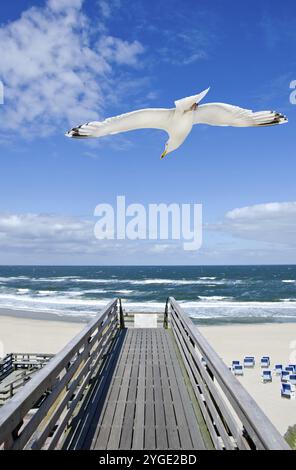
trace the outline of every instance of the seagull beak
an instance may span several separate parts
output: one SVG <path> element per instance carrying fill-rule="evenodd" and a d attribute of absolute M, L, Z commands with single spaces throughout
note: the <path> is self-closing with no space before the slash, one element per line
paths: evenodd
<path fill-rule="evenodd" d="M 166 156 L 167 152 L 167 150 L 166 150 L 161 154 L 160 158 L 162 159 Z"/>

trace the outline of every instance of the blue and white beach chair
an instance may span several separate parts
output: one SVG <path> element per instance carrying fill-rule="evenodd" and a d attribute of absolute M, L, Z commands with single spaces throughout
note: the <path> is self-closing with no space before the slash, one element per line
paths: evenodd
<path fill-rule="evenodd" d="M 292 367 L 294 369 L 294 373 L 296 373 L 296 364 L 289 364 L 288 367 Z"/>
<path fill-rule="evenodd" d="M 261 366 L 262 368 L 267 367 L 271 366 L 270 365 L 270 357 L 268 356 L 263 356 L 261 359 Z"/>
<path fill-rule="evenodd" d="M 240 361 L 238 360 L 233 360 L 232 363 L 232 367 L 237 366 L 235 365 L 240 365 Z"/>
<path fill-rule="evenodd" d="M 286 368 L 285 366 L 285 371 L 289 372 L 289 374 L 293 374 L 294 372 L 294 367 L 288 366 Z"/>
<path fill-rule="evenodd" d="M 243 366 L 239 364 L 235 365 L 234 365 L 232 369 L 235 376 L 236 375 L 240 375 L 240 376 L 244 375 L 244 373 Z"/>
<path fill-rule="evenodd" d="M 282 369 L 281 376 L 281 381 L 284 382 L 288 382 L 290 374 L 289 371 L 283 370 Z"/>
<path fill-rule="evenodd" d="M 281 375 L 281 373 L 283 369 L 283 365 L 281 364 L 276 364 L 274 369 L 276 374 L 277 375 Z"/>
<path fill-rule="evenodd" d="M 296 385 L 296 374 L 290 374 L 289 378 L 289 382 L 293 385 Z"/>
<path fill-rule="evenodd" d="M 245 356 L 244 359 L 244 367 L 254 367 L 255 365 L 255 360 L 254 356 Z"/>
<path fill-rule="evenodd" d="M 263 370 L 262 373 L 261 378 L 262 376 L 262 381 L 263 383 L 272 382 L 272 371 L 270 370 Z"/>
<path fill-rule="evenodd" d="M 295 385 L 288 383 L 282 383 L 281 386 L 281 396 L 285 398 L 295 399 Z"/>

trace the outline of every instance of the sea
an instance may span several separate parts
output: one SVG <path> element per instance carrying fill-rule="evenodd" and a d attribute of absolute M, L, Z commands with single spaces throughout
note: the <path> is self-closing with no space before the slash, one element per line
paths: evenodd
<path fill-rule="evenodd" d="M 125 311 L 138 311 L 163 312 L 167 296 L 173 296 L 196 324 L 228 324 L 239 323 L 296 322 L 296 265 L 286 265 L 283 266 L 128 266 L 0 266 L 0 308 L 17 310 L 24 315 L 28 312 L 35 312 L 38 317 L 47 316 L 72 321 L 87 321 L 94 317 L 112 298 L 121 297 Z"/>

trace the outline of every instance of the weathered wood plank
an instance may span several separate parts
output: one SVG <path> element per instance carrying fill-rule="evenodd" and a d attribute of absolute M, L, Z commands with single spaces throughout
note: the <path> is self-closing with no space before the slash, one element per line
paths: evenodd
<path fill-rule="evenodd" d="M 146 330 L 143 330 L 142 335 L 142 340 L 140 354 L 140 359 L 138 375 L 137 392 L 135 408 L 134 427 L 132 446 L 133 449 L 143 449 L 144 445 L 144 430 L 145 408 L 145 397 L 146 375 L 147 334 Z"/>
<path fill-rule="evenodd" d="M 147 330 L 147 344 L 146 367 L 146 382 L 145 405 L 145 424 L 144 447 L 146 449 L 156 449 L 155 421 L 154 393 L 153 365 L 152 364 L 153 359 L 152 354 L 152 334 L 151 330 Z"/>
<path fill-rule="evenodd" d="M 152 337 L 152 345 L 153 365 L 154 387 L 155 409 L 156 442 L 157 449 L 169 449 L 168 443 L 166 425 L 165 419 L 164 402 L 166 398 L 163 394 L 162 383 L 161 379 L 160 366 L 163 361 L 163 357 L 160 353 L 159 349 L 161 348 L 161 335 L 160 330 L 156 330 L 154 335 Z"/>
<path fill-rule="evenodd" d="M 168 346 L 170 350 L 172 358 L 176 356 L 176 361 L 173 361 L 173 365 L 176 374 L 178 386 L 180 392 L 181 398 L 182 403 L 193 445 L 194 449 L 205 449 L 205 445 L 203 441 L 199 427 L 197 421 L 192 403 L 187 389 L 185 383 L 183 375 L 180 367 L 177 361 L 178 361 L 176 354 L 174 345 L 171 337 L 169 342 L 168 340 Z"/>
<path fill-rule="evenodd" d="M 195 380 L 193 375 L 190 370 L 186 369 L 192 382 L 192 386 L 199 404 L 201 410 L 209 432 L 212 440 L 216 449 L 222 450 L 223 446 L 219 438 L 211 416 L 209 412 L 209 408 L 212 409 L 211 403 L 209 402 L 206 403 L 204 396 L 201 396 L 195 384 Z M 180 350 L 184 363 L 187 359 L 183 356 L 183 352 L 184 351 Z M 176 331 L 174 329 L 174 335 L 177 335 Z M 216 412 L 214 415 L 216 416 Z"/>
<path fill-rule="evenodd" d="M 139 371 L 140 354 L 142 343 L 142 339 L 143 333 L 140 329 L 136 333 L 136 340 L 134 353 L 133 358 L 132 371 L 130 379 L 129 388 L 127 397 L 127 401 L 125 411 L 122 428 L 121 438 L 119 448 L 122 449 L 131 449 L 132 445 L 133 430 L 135 414 L 137 391 L 137 386 Z"/>
<path fill-rule="evenodd" d="M 121 331 L 115 338 L 112 348 L 108 353 L 107 358 L 102 367 L 97 373 L 96 377 L 93 381 L 93 385 L 89 387 L 88 391 L 81 403 L 78 412 L 72 421 L 71 424 L 68 435 L 62 448 L 73 449 L 84 449 L 90 447 L 93 435 L 96 429 L 93 422 L 97 422 L 98 418 L 100 417 L 104 402 L 112 376 L 117 363 L 121 348 L 122 343 L 125 337 L 125 332 Z"/>
<path fill-rule="evenodd" d="M 181 446 L 176 419 L 173 403 L 173 399 L 170 387 L 167 366 L 164 351 L 165 346 L 164 343 L 164 334 L 162 334 L 160 336 L 159 350 L 160 362 L 160 371 L 162 386 L 164 401 L 164 408 L 166 425 L 168 442 L 168 449 L 181 449 Z M 162 333 L 164 332 L 161 330 Z"/>
<path fill-rule="evenodd" d="M 120 393 L 120 389 L 127 366 L 127 358 L 131 345 L 133 335 L 128 331 L 122 347 L 117 367 L 114 374 L 104 406 L 101 416 L 97 425 L 97 430 L 93 437 L 92 448 L 97 449 L 106 449 L 108 444 L 110 434 L 113 422 L 115 412 Z"/>
<path fill-rule="evenodd" d="M 117 403 L 114 415 L 110 434 L 107 446 L 107 449 L 118 449 L 120 441 L 123 421 L 126 403 L 129 385 L 130 377 L 132 372 L 133 358 L 135 350 L 135 346 L 137 335 L 136 329 L 131 331 L 132 336 L 129 353 L 126 358 L 126 367 L 121 384 Z"/>
<path fill-rule="evenodd" d="M 168 346 L 168 337 L 169 333 L 168 332 L 164 339 L 165 350 L 164 348 L 167 365 L 168 374 L 169 380 L 176 417 L 180 440 L 181 444 L 181 448 L 188 450 L 193 449 L 193 445 L 186 420 L 179 390 L 173 362 L 176 362 L 177 360 L 176 356 L 172 358 L 170 350 Z"/>
<path fill-rule="evenodd" d="M 124 340 L 120 351 L 118 360 L 110 385 L 109 389 L 100 414 L 97 414 L 97 419 L 92 419 L 92 427 L 93 431 L 88 431 L 92 435 L 91 444 L 91 448 L 95 448 L 99 434 L 100 436 L 101 449 L 106 449 L 115 410 L 115 406 L 118 398 L 120 387 L 125 366 L 125 358 L 128 353 L 129 348 L 132 336 L 127 334 L 126 331 L 122 334 L 125 334 Z M 110 402 L 114 406 L 109 406 Z"/>

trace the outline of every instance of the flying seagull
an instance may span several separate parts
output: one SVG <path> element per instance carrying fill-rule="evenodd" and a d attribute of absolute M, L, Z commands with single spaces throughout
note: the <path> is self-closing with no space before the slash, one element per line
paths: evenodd
<path fill-rule="evenodd" d="M 94 121 L 73 128 L 65 134 L 67 137 L 80 138 L 101 137 L 120 133 L 138 129 L 151 128 L 164 130 L 168 133 L 169 138 L 165 145 L 165 149 L 161 155 L 161 158 L 175 150 L 183 143 L 191 131 L 194 124 L 206 124 L 216 126 L 224 126 L 247 127 L 267 126 L 285 123 L 288 121 L 287 117 L 280 113 L 273 111 L 263 111 L 255 112 L 254 111 L 223 103 L 209 103 L 202 105 L 198 105 L 209 91 L 209 88 L 200 93 L 192 96 L 174 101 L 175 108 L 168 109 L 160 108 L 151 108 L 138 110 L 106 119 L 100 122 Z"/>

